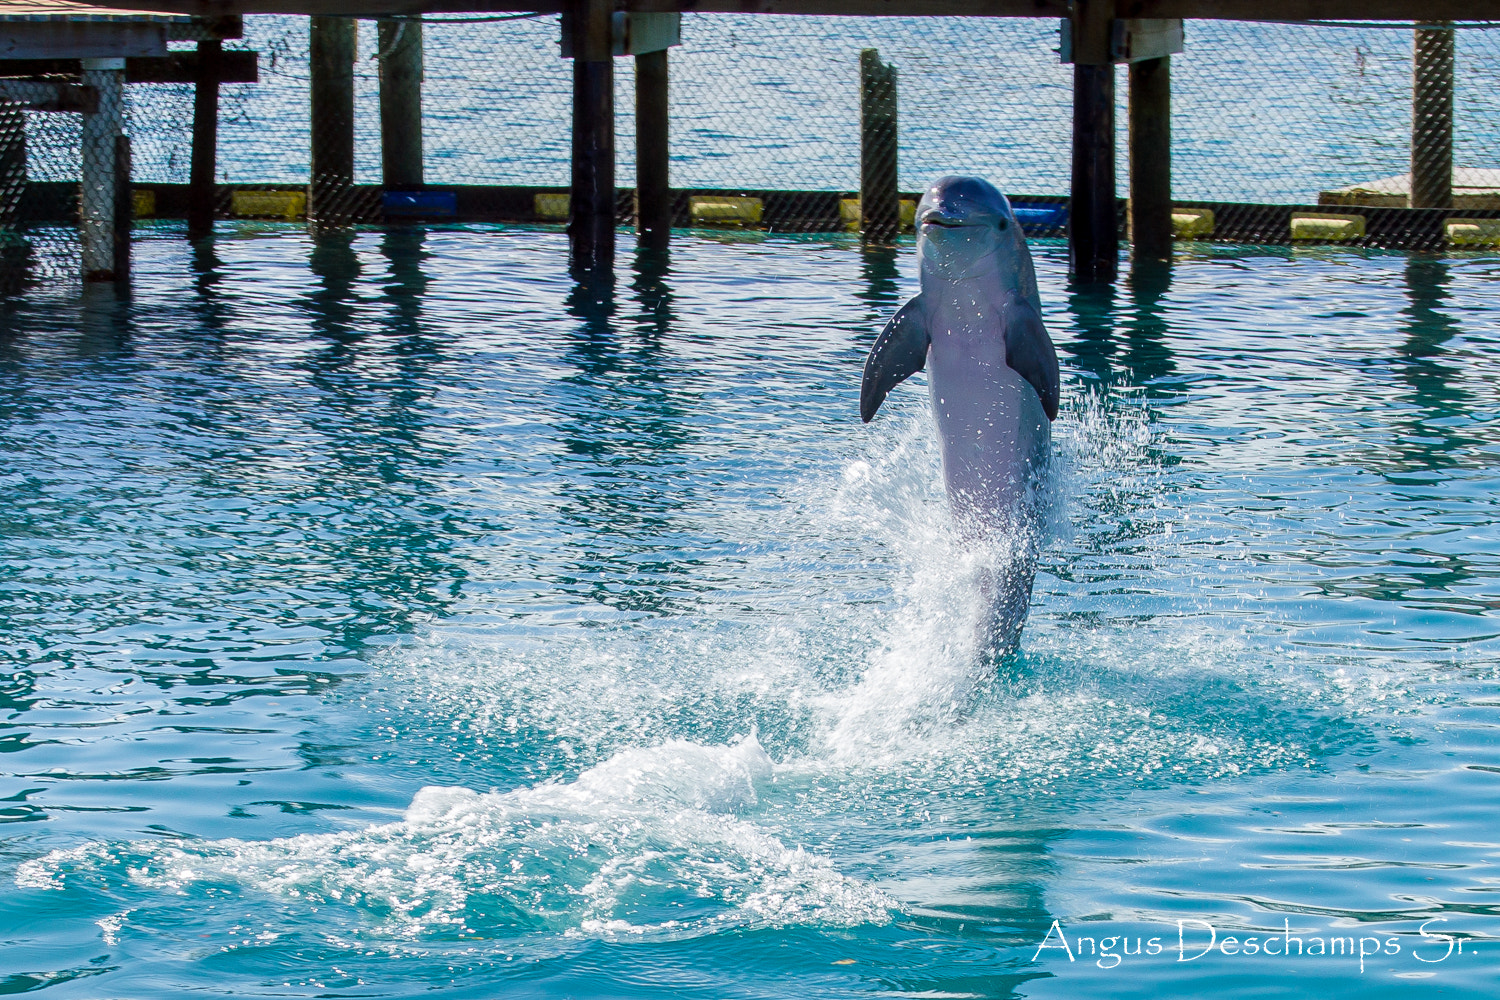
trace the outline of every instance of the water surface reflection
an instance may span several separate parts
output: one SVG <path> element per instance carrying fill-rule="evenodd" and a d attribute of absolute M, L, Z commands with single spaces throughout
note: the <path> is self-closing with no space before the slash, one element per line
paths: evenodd
<path fill-rule="evenodd" d="M 1345 920 L 1405 936 L 1432 913 L 1493 937 L 1483 898 L 1496 754 L 1484 697 L 1500 668 L 1495 414 L 1500 372 L 1472 318 L 1490 277 L 1468 260 L 1253 253 L 1180 259 L 1114 289 L 1069 287 L 1064 254 L 1038 247 L 1043 292 L 1074 404 L 1057 427 L 1068 493 L 1024 645 L 1025 670 L 1002 685 L 952 654 L 944 625 L 965 597 L 961 557 L 942 542 L 938 463 L 920 397 L 867 428 L 855 408 L 862 352 L 900 300 L 911 248 L 859 248 L 851 240 L 677 240 L 668 254 L 640 250 L 616 281 L 557 282 L 565 241 L 546 231 L 415 226 L 310 239 L 227 230 L 209 242 L 144 241 L 133 303 L 21 300 L 0 343 L 0 822 L 0 940 L 21 984 L 76 998 L 158 989 L 312 993 L 431 990 L 446 996 L 731 995 L 1168 995 L 1189 979 L 1164 965 L 1082 983 L 1079 963 L 1032 959 L 1049 926 L 1139 928 L 1189 914 L 1254 928 Z M 1193 965 L 1195 995 L 1339 989 L 1330 969 L 1231 965 Z M 1482 972 L 1442 970 L 1440 986 L 1483 996 Z M 1403 994 L 1386 969 L 1357 982 L 1371 996 Z M 1463 726 L 1434 721 L 1462 703 Z"/>

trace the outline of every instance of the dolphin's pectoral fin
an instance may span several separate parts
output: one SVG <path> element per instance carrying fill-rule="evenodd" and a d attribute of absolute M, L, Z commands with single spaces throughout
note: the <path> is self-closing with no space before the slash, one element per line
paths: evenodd
<path fill-rule="evenodd" d="M 1005 324 L 1006 364 L 1035 388 L 1049 420 L 1056 419 L 1060 398 L 1060 379 L 1059 364 L 1055 350 L 1038 313 L 1030 304 L 1011 303 L 1006 309 Z"/>
<path fill-rule="evenodd" d="M 919 295 L 906 303 L 886 325 L 876 340 L 865 363 L 861 388 L 860 409 L 862 421 L 867 423 L 871 420 L 891 389 L 905 379 L 924 368 L 930 339 L 926 328 L 925 313 Z"/>

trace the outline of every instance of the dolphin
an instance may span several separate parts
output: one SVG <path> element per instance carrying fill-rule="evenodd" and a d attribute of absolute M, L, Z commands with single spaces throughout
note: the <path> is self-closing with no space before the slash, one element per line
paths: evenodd
<path fill-rule="evenodd" d="M 962 537 L 1006 553 L 993 581 L 983 587 L 990 610 L 983 640 L 999 652 L 1016 646 L 1028 607 L 1037 560 L 1038 490 L 1048 457 L 1051 421 L 1057 416 L 1060 392 L 1059 361 L 1041 318 L 1037 280 L 1025 238 L 1007 199 L 991 183 L 977 177 L 945 176 L 927 187 L 916 211 L 921 291 L 897 312 L 877 337 L 864 366 L 860 403 L 861 419 L 868 424 L 892 388 L 916 372 L 927 369 L 931 404 L 938 428 L 946 493 Z"/>

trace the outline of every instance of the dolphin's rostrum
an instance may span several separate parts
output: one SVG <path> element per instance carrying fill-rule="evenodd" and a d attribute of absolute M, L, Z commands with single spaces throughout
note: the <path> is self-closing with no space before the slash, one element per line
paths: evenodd
<path fill-rule="evenodd" d="M 920 292 L 897 312 L 875 341 L 864 367 L 860 404 L 862 420 L 869 422 L 893 386 L 926 367 L 934 415 L 939 429 L 945 485 L 954 516 L 964 535 L 1004 553 L 988 598 L 992 613 L 986 628 L 987 641 L 1002 649 L 1015 645 L 1028 607 L 1036 563 L 1038 506 L 1036 491 L 1047 460 L 1051 420 L 1056 417 L 1060 393 L 1057 355 L 1042 321 L 1035 272 L 1025 239 L 1007 200 L 990 182 L 974 177 L 948 176 L 929 186 L 917 209 Z"/>

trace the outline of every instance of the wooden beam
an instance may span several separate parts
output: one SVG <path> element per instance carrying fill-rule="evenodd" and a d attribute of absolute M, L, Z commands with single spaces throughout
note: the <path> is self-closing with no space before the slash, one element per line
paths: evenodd
<path fill-rule="evenodd" d="M 664 11 L 752 14 L 786 14 L 832 16 L 962 16 L 1019 17 L 1067 17 L 1070 5 L 1062 0 L 624 0 L 624 9 L 641 12 Z"/>
<path fill-rule="evenodd" d="M 677 202 L 674 220 L 678 225 L 689 225 L 688 201 L 692 198 L 752 197 L 764 202 L 760 230 L 785 233 L 832 233 L 844 231 L 847 217 L 840 203 L 850 193 L 822 190 L 738 189 L 685 188 L 673 192 Z M 1442 251 L 1448 244 L 1444 224 L 1460 218 L 1500 221 L 1500 209 L 1419 209 L 1362 206 L 1351 210 L 1366 219 L 1366 237 L 1343 244 Z M 1218 243 L 1290 244 L 1293 215 L 1327 213 L 1329 206 L 1214 202 L 1179 200 L 1177 209 L 1208 209 L 1214 213 L 1215 231 L 1201 239 Z M 528 224 L 540 222 L 535 212 L 537 194 L 558 194 L 558 186 L 460 185 L 429 185 L 427 191 L 440 190 L 454 197 L 456 211 L 446 219 L 456 222 L 502 222 Z M 43 180 L 27 182 L 23 221 L 77 223 L 78 184 Z M 1051 238 L 1065 235 L 1055 222 L 1061 196 L 1011 193 L 1007 195 L 1015 209 L 1046 208 L 1046 221 L 1021 219 L 1026 235 Z M 134 190 L 154 193 L 157 218 L 180 219 L 186 216 L 186 184 L 137 182 Z M 221 194 L 233 191 L 300 190 L 296 184 L 221 184 Z M 374 207 L 381 189 L 377 185 L 355 185 L 358 203 Z M 1133 268 L 1132 282 L 1137 280 L 1141 269 Z"/>
<path fill-rule="evenodd" d="M 175 52 L 164 58 L 126 58 L 126 83 L 198 83 L 200 50 Z M 258 83 L 258 53 L 244 50 L 221 50 L 215 54 L 218 83 Z"/>
<path fill-rule="evenodd" d="M 201 49 L 194 51 L 175 52 L 164 58 L 149 58 L 127 59 L 126 64 L 127 83 L 195 83 L 201 78 L 198 69 Z M 258 83 L 258 53 L 244 50 L 225 50 L 221 48 L 213 57 L 217 67 L 217 83 Z"/>
<path fill-rule="evenodd" d="M 239 39 L 243 37 L 243 16 L 236 14 L 215 14 L 208 16 L 196 16 L 189 24 L 171 23 L 167 25 L 167 36 L 169 41 L 193 41 Z"/>
<path fill-rule="evenodd" d="M 1118 17 L 1241 20 L 1500 20 L 1500 0 L 1119 0 Z M 865 16 L 1068 17 L 1073 6 L 1065 0 L 623 0 L 622 9 L 641 12 L 758 13 Z M 207 16 L 268 13 L 371 17 L 420 14 L 514 12 L 561 13 L 565 0 L 542 0 L 533 4 L 517 0 L 250 0 L 109 0 L 113 8 Z"/>
<path fill-rule="evenodd" d="M 98 93 L 94 87 L 62 82 L 42 81 L 0 80 L 0 101 L 15 104 L 32 111 L 93 113 L 98 107 Z"/>
<path fill-rule="evenodd" d="M 178 51 L 163 57 L 126 57 L 126 80 L 127 84 L 146 83 L 198 83 L 198 51 Z M 49 75 L 77 75 L 80 71 L 81 60 L 48 58 L 44 59 L 0 59 L 0 77 L 25 77 Z M 227 50 L 218 55 L 218 83 L 258 83 L 258 53 L 244 50 Z"/>
<path fill-rule="evenodd" d="M 1064 17 L 1070 8 L 1066 0 L 623 0 L 619 8 L 630 12 L 763 13 L 838 16 L 945 16 Z M 352 3 L 341 0 L 123 0 L 119 3 L 110 0 L 112 7 L 194 15 L 217 13 L 251 14 L 268 13 L 371 18 L 425 14 L 494 13 L 562 13 L 567 6 L 566 0 L 541 0 L 532 4 L 519 0 L 362 0 Z"/>
<path fill-rule="evenodd" d="M 163 11 L 154 4 L 144 9 L 137 3 L 135 9 L 69 0 L 4 0 L 0 5 L 0 22 L 9 23 L 27 22 L 38 23 L 92 22 L 96 25 L 113 25 L 119 27 L 145 23 L 163 27 L 167 41 L 200 41 L 212 39 L 237 39 L 243 37 L 243 18 L 239 15 L 194 16 L 179 12 Z"/>
<path fill-rule="evenodd" d="M 121 58 L 135 56 L 164 56 L 167 52 L 167 36 L 164 24 L 147 22 L 65 21 L 7 21 L 0 17 L 0 58 Z"/>
<path fill-rule="evenodd" d="M 1117 17 L 1186 18 L 1256 21 L 1341 20 L 1374 20 L 1411 21 L 1427 19 L 1462 20 L 1500 20 L 1500 0 L 1119 0 Z"/>

